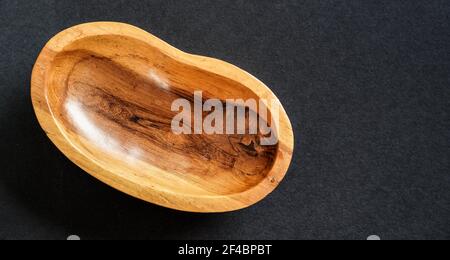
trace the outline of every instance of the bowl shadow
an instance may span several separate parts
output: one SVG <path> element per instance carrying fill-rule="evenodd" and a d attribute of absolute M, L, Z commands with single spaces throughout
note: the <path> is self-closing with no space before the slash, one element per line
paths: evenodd
<path fill-rule="evenodd" d="M 59 230 L 45 238 L 58 239 L 64 239 L 71 234 L 76 234 L 85 239 L 218 239 L 214 232 L 206 232 L 229 217 L 233 213 L 219 214 L 202 214 L 182 212 L 164 208 L 133 198 L 110 187 L 93 178 L 67 159 L 51 142 L 40 127 L 33 110 L 29 93 L 7 101 L 6 108 L 1 114 L 0 121 L 0 133 L 4 138 L 4 143 L 0 146 L 1 162 L 4 167 L 0 174 L 0 183 L 7 195 L 5 199 L 14 201 L 12 207 L 23 208 L 32 215 L 32 219 L 36 219 L 49 226 L 39 227 L 33 226 L 27 229 L 38 232 L 43 229 Z M 13 87 L 22 88 L 30 84 L 28 77 L 21 81 L 18 74 L 16 79 L 12 79 Z M 11 209 L 4 207 L 5 215 Z M 25 222 L 19 225 L 33 225 Z M 29 234 L 25 236 L 37 237 Z M 18 218 L 18 222 L 23 220 Z"/>

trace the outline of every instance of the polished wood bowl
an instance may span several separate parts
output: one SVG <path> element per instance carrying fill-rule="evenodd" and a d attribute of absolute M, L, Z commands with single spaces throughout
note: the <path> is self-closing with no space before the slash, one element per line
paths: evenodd
<path fill-rule="evenodd" d="M 289 119 L 283 108 L 279 109 L 279 121 L 270 123 L 271 130 L 276 132 L 279 140 L 276 145 L 260 145 L 261 134 L 190 134 L 176 134 L 171 131 L 171 120 L 177 113 L 171 110 L 171 103 L 180 97 L 192 101 L 194 91 L 203 90 L 204 99 L 214 98 L 224 101 L 228 99 L 255 99 L 278 100 L 268 87 L 254 77 L 239 68 L 220 60 L 184 53 L 143 30 L 127 24 L 111 22 L 96 22 L 74 26 L 54 36 L 44 47 L 35 64 L 32 75 L 31 92 L 33 106 L 40 124 L 54 144 L 74 163 L 99 180 L 125 193 L 155 204 L 184 211 L 197 212 L 224 212 L 244 208 L 261 200 L 277 187 L 288 169 L 293 150 L 293 133 Z M 271 122 L 272 112 L 269 105 L 269 112 L 263 119 Z"/>

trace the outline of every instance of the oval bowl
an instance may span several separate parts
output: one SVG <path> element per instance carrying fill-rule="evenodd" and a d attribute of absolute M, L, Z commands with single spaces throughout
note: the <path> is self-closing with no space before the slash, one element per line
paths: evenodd
<path fill-rule="evenodd" d="M 290 164 L 293 148 L 293 132 L 288 116 L 276 97 L 267 86 L 248 73 L 231 64 L 216 59 L 188 54 L 173 47 L 149 33 L 131 25 L 113 22 L 95 22 L 75 26 L 60 32 L 47 43 L 41 52 L 33 69 L 31 84 L 32 103 L 40 125 L 54 144 L 73 162 L 94 177 L 118 190 L 140 199 L 169 208 L 193 212 L 225 212 L 245 208 L 261 200 L 275 189 L 284 176 Z M 202 91 L 201 104 L 210 99 L 221 101 L 243 99 L 267 100 L 262 103 L 268 107 L 268 112 L 259 114 L 261 119 L 270 122 L 270 129 L 278 138 L 278 143 L 270 145 L 261 145 L 262 134 L 181 134 L 172 132 L 171 121 L 179 112 L 172 111 L 173 101 L 180 99 L 186 100 L 195 107 L 194 91 Z M 201 121 L 210 113 L 200 111 Z M 272 120 L 276 112 L 279 120 Z M 193 127 L 192 121 L 185 125 Z M 244 110 L 247 117 L 250 109 Z"/>

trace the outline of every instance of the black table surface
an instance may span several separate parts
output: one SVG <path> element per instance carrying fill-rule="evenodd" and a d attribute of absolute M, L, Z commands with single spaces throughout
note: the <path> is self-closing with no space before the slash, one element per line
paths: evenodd
<path fill-rule="evenodd" d="M 85 239 L 365 239 L 370 235 L 377 235 L 384 239 L 450 239 L 450 173 L 449 169 L 450 145 L 449 89 L 450 67 L 450 4 L 449 0 L 435 1 L 330 1 L 304 0 L 281 1 L 242 0 L 230 1 L 178 1 L 166 0 L 144 1 L 106 1 L 0 0 L 0 9 L 0 239 L 65 239 L 73 233 Z M 295 130 L 295 152 L 291 166 L 282 184 L 266 199 L 249 209 L 223 214 L 197 214 L 180 212 L 160 207 L 129 197 L 98 181 L 69 161 L 49 140 L 39 126 L 30 101 L 30 76 L 33 65 L 41 49 L 49 38 L 65 28 L 88 21 L 119 21 L 137 25 L 184 51 L 226 60 L 250 72 L 270 86 L 285 106 Z"/>

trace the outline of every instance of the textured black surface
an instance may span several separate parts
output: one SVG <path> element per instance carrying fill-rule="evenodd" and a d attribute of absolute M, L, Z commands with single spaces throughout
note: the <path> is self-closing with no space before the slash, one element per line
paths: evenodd
<path fill-rule="evenodd" d="M 148 238 L 153 239 L 365 239 L 368 235 L 377 234 L 383 239 L 450 239 L 450 173 L 449 169 L 450 145 L 449 89 L 450 61 L 450 4 L 449 0 L 435 1 L 241 1 L 112 1 L 0 0 L 0 239 L 64 239 L 71 233 L 86 239 Z M 296 145 L 293 162 L 285 180 L 270 197 L 253 207 L 234 213 L 207 215 L 183 213 L 162 208 L 128 197 L 97 181 L 66 159 L 50 142 L 38 125 L 30 102 L 29 87 L 31 70 L 38 53 L 48 39 L 61 30 L 79 23 L 99 20 L 125 21 L 147 30 L 175 46 L 189 52 L 223 59 L 244 68 L 270 86 L 284 104 L 295 129 Z"/>

